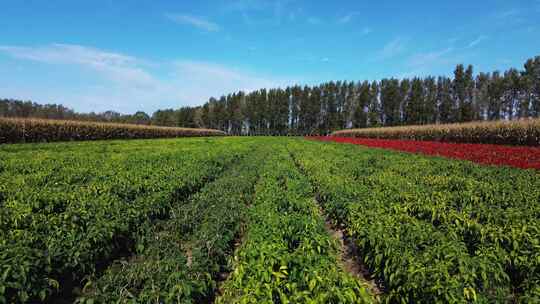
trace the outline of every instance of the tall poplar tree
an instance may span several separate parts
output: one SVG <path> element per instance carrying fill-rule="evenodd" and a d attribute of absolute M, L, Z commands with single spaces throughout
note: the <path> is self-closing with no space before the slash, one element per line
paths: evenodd
<path fill-rule="evenodd" d="M 423 82 L 420 78 L 414 78 L 412 81 L 407 104 L 405 108 L 405 123 L 410 125 L 423 123 L 422 120 L 422 113 L 424 101 Z"/>
<path fill-rule="evenodd" d="M 439 115 L 438 115 L 440 123 L 448 123 L 455 122 L 454 101 L 452 94 L 452 82 L 449 78 L 445 77 L 439 77 L 437 82 L 438 90 L 438 109 Z"/>
<path fill-rule="evenodd" d="M 530 59 L 525 63 L 524 68 L 523 74 L 527 97 L 530 109 L 529 112 L 529 116 L 536 117 L 540 117 L 540 56 Z"/>
<path fill-rule="evenodd" d="M 400 85 L 399 80 L 393 78 L 391 79 L 382 79 L 380 86 L 380 99 L 381 107 L 383 118 L 383 124 L 386 126 L 392 126 L 400 124 L 400 108 L 401 102 Z"/>

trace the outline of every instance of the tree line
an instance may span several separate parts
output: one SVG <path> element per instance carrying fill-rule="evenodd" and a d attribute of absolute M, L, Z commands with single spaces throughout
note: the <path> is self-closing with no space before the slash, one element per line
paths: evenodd
<path fill-rule="evenodd" d="M 118 123 L 139 124 L 152 125 L 152 118 L 144 112 L 140 111 L 133 114 L 123 114 L 113 111 L 108 111 L 101 113 L 79 113 L 62 105 L 56 104 L 40 104 L 30 101 L 24 101 L 13 99 L 0 99 L 0 117 L 34 118 L 84 121 L 105 122 Z"/>
<path fill-rule="evenodd" d="M 391 78 L 374 81 L 351 82 L 347 81 L 333 81 L 314 86 L 292 86 L 284 88 L 262 89 L 247 93 L 241 91 L 211 99 L 202 106 L 159 110 L 150 115 L 140 111 L 130 116 L 113 112 L 81 114 L 58 105 L 40 105 L 30 102 L 0 100 L 0 116 L 36 117 L 64 119 L 90 120 L 186 127 L 202 127 L 222 130 L 234 135 L 323 135 L 339 129 L 477 121 L 540 117 L 540 55 L 526 61 L 522 70 L 512 68 L 503 72 L 481 73 L 474 75 L 473 66 L 456 65 L 453 77 Z"/>

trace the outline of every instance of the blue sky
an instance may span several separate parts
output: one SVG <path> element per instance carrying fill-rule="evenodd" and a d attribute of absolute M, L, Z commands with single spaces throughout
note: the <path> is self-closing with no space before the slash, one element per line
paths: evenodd
<path fill-rule="evenodd" d="M 302 1 L 298 0 L 134 1 L 46 1 L 2 0 L 0 7 L 0 97 L 27 99 L 42 103 L 61 103 L 80 111 L 104 111 L 110 109 L 126 113 L 142 110 L 152 113 L 155 109 L 203 104 L 209 97 L 238 91 L 298 84 L 315 84 L 330 80 L 373 80 L 391 76 L 402 77 L 433 75 L 450 75 L 457 63 L 473 64 L 476 71 L 502 70 L 512 67 L 521 68 L 526 59 L 540 54 L 540 0 L 518 1 L 499 0 L 409 1 Z"/>

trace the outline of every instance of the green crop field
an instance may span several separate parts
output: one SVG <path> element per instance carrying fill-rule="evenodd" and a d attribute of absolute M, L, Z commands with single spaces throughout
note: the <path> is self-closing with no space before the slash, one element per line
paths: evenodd
<path fill-rule="evenodd" d="M 195 138 L 0 145 L 0 303 L 379 303 L 540 303 L 540 171 L 481 165 L 468 162 L 296 138 L 258 137 Z"/>

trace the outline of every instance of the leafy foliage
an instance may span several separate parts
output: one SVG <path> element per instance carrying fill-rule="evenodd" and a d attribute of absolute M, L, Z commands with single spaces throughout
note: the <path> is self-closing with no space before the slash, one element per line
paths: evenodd
<path fill-rule="evenodd" d="M 538 171 L 479 166 L 472 163 L 337 144 L 295 139 L 245 138 L 210 138 L 2 145 L 0 149 L 0 303 L 21 303 L 75 301 L 82 303 L 363 303 L 377 302 L 380 298 L 371 294 L 365 284 L 350 274 L 340 265 L 337 244 L 325 229 L 323 215 L 342 227 L 358 248 L 358 253 L 381 287 L 380 300 L 390 303 L 471 303 L 515 302 L 534 303 L 540 301 L 540 220 L 540 176 Z"/>
<path fill-rule="evenodd" d="M 323 221 L 317 208 L 310 183 L 296 168 L 291 158 L 282 145 L 274 145 L 273 154 L 264 167 L 262 176 L 256 187 L 255 198 L 248 215 L 248 228 L 244 243 L 239 249 L 234 259 L 235 270 L 223 288 L 223 296 L 217 299 L 218 303 L 369 303 L 375 301 L 359 281 L 343 271 L 337 263 L 336 245 L 325 230 Z"/>
<path fill-rule="evenodd" d="M 131 255 L 137 235 L 152 221 L 167 218 L 172 207 L 216 177 L 230 164 L 249 151 L 249 142 L 235 144 L 233 139 L 218 140 L 198 139 L 187 139 L 182 141 L 162 140 L 158 141 L 112 142 L 69 144 L 16 145 L 0 147 L 2 171 L 0 177 L 3 201 L 0 216 L 0 302 L 25 302 L 29 300 L 44 299 L 63 293 L 71 294 L 70 285 L 75 284 L 116 258 Z"/>
<path fill-rule="evenodd" d="M 316 186 L 327 214 L 337 222 L 341 223 L 357 241 L 365 262 L 384 285 L 386 292 L 384 299 L 388 302 L 415 303 L 479 302 L 538 301 L 538 281 L 540 277 L 539 257 L 540 247 L 540 222 L 538 218 L 540 195 L 540 177 L 537 171 L 477 166 L 469 163 L 368 149 L 350 145 L 323 144 L 315 142 L 296 142 L 289 146 Z"/>
<path fill-rule="evenodd" d="M 254 184 L 257 180 L 260 163 L 263 153 L 258 149 L 229 169 L 223 176 L 208 184 L 188 200 L 172 207 L 170 219 L 151 224 L 146 228 L 137 241 L 137 254 L 128 260 L 119 260 L 107 270 L 103 276 L 86 285 L 83 296 L 78 299 L 79 303 L 97 302 L 102 303 L 197 303 L 206 302 L 212 299 L 221 273 L 226 271 L 226 257 L 232 253 L 232 247 L 242 228 L 242 221 L 245 216 L 245 206 L 250 203 Z"/>

